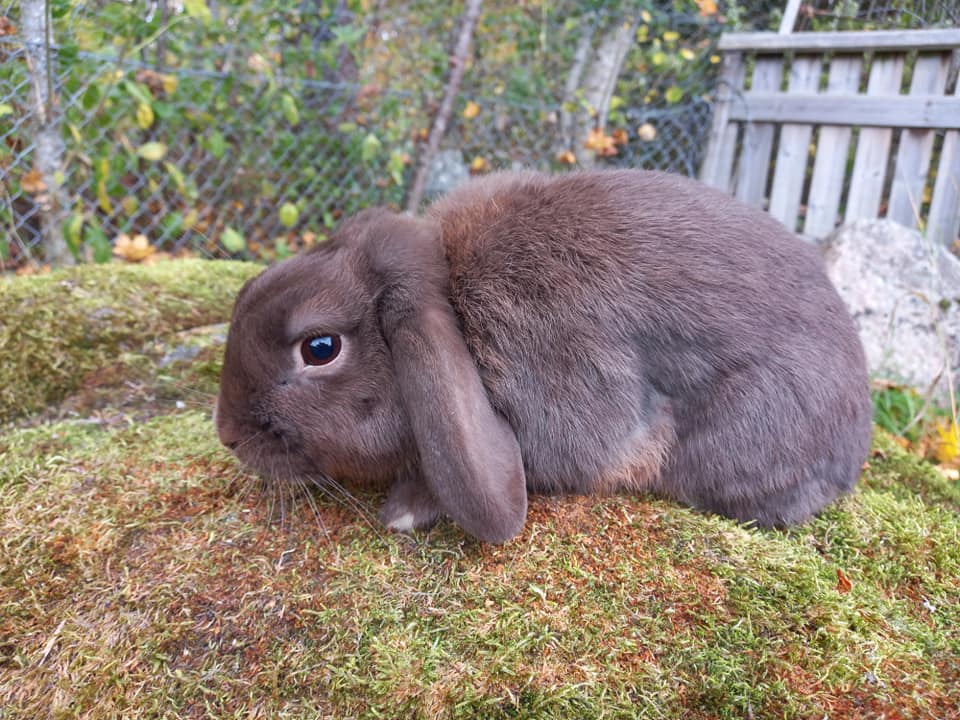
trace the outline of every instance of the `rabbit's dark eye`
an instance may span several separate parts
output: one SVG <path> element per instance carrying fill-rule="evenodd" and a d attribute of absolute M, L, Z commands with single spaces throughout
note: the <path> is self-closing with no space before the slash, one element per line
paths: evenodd
<path fill-rule="evenodd" d="M 301 344 L 301 354 L 305 365 L 316 366 L 325 365 L 333 361 L 341 351 L 341 341 L 339 336 L 327 334 L 305 339 Z"/>

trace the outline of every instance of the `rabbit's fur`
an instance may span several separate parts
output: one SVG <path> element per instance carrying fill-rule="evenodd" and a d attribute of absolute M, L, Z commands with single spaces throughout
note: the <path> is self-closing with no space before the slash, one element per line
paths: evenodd
<path fill-rule="evenodd" d="M 391 478 L 395 481 L 381 517 L 396 530 L 428 525 L 445 513 L 478 538 L 500 543 L 518 533 L 525 519 L 527 490 L 550 493 L 648 491 L 699 508 L 768 527 L 801 522 L 853 487 L 869 447 L 871 408 L 863 351 L 850 317 L 829 281 L 817 252 L 767 215 L 690 179 L 661 173 L 623 170 L 573 173 L 556 177 L 532 173 L 499 174 L 469 183 L 434 204 L 421 220 L 370 209 L 345 222 L 328 244 L 272 267 L 249 283 L 238 297 L 226 349 L 217 419 L 220 436 L 246 462 L 271 478 L 324 474 L 336 479 Z M 336 333 L 344 340 L 341 356 L 324 368 L 305 367 L 296 349 L 309 334 Z"/>

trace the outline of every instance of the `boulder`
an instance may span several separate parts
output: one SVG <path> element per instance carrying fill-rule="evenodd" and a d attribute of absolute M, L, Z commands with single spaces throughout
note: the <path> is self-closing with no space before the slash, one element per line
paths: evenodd
<path fill-rule="evenodd" d="M 857 220 L 838 229 L 824 243 L 824 255 L 828 273 L 847 305 L 859 329 L 871 375 L 909 384 L 923 394 L 933 389 L 934 398 L 944 404 L 949 398 L 948 378 L 957 386 L 960 363 L 960 261 L 944 247 L 927 240 L 920 233 L 888 220 Z"/>
<path fill-rule="evenodd" d="M 430 164 L 424 191 L 426 199 L 433 200 L 449 192 L 470 178 L 468 169 L 463 160 L 462 153 L 458 150 L 441 150 L 435 155 Z"/>

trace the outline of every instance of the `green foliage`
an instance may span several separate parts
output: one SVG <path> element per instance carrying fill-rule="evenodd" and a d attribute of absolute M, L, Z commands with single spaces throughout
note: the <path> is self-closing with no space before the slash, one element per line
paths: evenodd
<path fill-rule="evenodd" d="M 427 124 L 420 108 L 398 101 L 397 94 L 377 91 L 358 103 L 355 93 L 363 85 L 385 87 L 389 74 L 401 64 L 408 84 L 391 82 L 397 92 L 435 87 L 416 66 L 421 38 L 412 42 L 385 22 L 380 35 L 391 40 L 376 44 L 365 16 L 371 9 L 360 0 L 344 4 L 329 0 L 308 5 L 292 0 L 265 5 L 231 1 L 213 4 L 198 0 L 183 3 L 182 11 L 146 12 L 140 4 L 110 3 L 91 6 L 78 0 L 57 0 L 53 9 L 57 41 L 73 49 L 58 55 L 64 82 L 64 121 L 69 156 L 82 159 L 68 165 L 66 186 L 79 200 L 70 219 L 68 245 L 81 258 L 103 253 L 91 243 L 143 232 L 154 245 L 185 244 L 199 250 L 237 252 L 237 238 L 228 228 L 243 228 L 248 247 L 261 248 L 286 227 L 276 210 L 283 204 L 308 202 L 308 211 L 295 222 L 298 233 L 320 233 L 324 214 L 345 215 L 373 203 L 400 203 L 409 167 L 396 161 L 413 153 L 412 127 Z M 26 82 L 24 61 L 0 65 L 0 85 L 23 86 Z M 30 137 L 15 135 L 0 145 L 0 167 L 12 161 L 11 146 Z M 25 108 L 6 103 L 0 114 L 20 114 Z M 389 55 L 401 49 L 411 60 L 396 64 Z M 10 190 L 14 196 L 24 194 L 16 172 Z M 348 119 L 356 129 L 344 134 L 336 129 Z M 442 50 L 446 37 L 438 37 L 430 55 Z"/>
<path fill-rule="evenodd" d="M 909 387 L 893 385 L 875 386 L 871 391 L 874 407 L 874 418 L 878 426 L 893 435 L 902 437 L 912 443 L 917 443 L 922 437 L 931 435 L 938 422 L 949 418 L 949 414 Z"/>

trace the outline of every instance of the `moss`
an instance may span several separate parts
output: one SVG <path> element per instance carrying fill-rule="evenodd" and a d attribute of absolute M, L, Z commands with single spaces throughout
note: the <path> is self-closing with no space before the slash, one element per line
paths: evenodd
<path fill-rule="evenodd" d="M 186 309 L 183 323 L 154 318 L 120 353 L 87 356 L 86 382 L 69 397 L 73 414 L 9 426 L 0 436 L 0 700 L 5 717 L 141 717 L 714 718 L 902 717 L 950 717 L 960 702 L 960 517 L 956 484 L 879 433 L 858 490 L 809 523 L 786 532 L 756 530 L 647 497 L 532 498 L 527 526 L 517 539 L 499 548 L 477 544 L 448 522 L 414 538 L 385 534 L 370 516 L 381 497 L 359 488 L 352 500 L 317 494 L 296 504 L 246 491 L 248 482 L 216 439 L 205 404 L 218 376 L 220 326 L 176 331 L 195 322 Z"/>
<path fill-rule="evenodd" d="M 0 278 L 0 338 L 4 361 L 0 366 L 0 420 L 34 412 L 78 389 L 88 373 L 113 364 L 127 352 L 139 350 L 144 343 L 188 328 L 227 320 L 233 299 L 243 282 L 261 269 L 253 264 L 223 261 L 181 260 L 144 265 L 86 265 L 37 276 Z"/>

